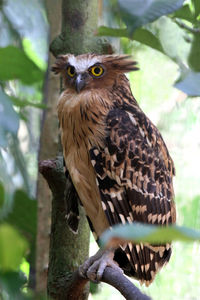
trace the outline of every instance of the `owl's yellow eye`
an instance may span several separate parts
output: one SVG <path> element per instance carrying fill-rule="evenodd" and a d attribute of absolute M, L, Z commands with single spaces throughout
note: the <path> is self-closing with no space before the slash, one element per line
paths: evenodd
<path fill-rule="evenodd" d="M 67 69 L 67 73 L 70 77 L 74 77 L 76 73 L 75 70 L 76 69 L 72 66 L 68 66 Z"/>
<path fill-rule="evenodd" d="M 89 69 L 90 73 L 94 76 L 98 77 L 102 75 L 104 71 L 104 70 L 101 66 L 97 65 L 98 66 L 94 66 Z"/>

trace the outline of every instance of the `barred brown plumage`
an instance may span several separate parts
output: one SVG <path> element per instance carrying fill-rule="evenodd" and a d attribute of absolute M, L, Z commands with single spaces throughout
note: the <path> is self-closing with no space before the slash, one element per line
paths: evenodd
<path fill-rule="evenodd" d="M 141 110 L 131 92 L 128 80 L 123 73 L 138 69 L 136 63 L 126 56 L 103 56 L 92 54 L 76 56 L 70 54 L 58 57 L 53 69 L 55 73 L 61 73 L 67 88 L 61 95 L 58 105 L 58 110 L 65 163 L 77 192 L 96 235 L 99 237 L 105 229 L 118 223 L 137 222 L 165 225 L 175 223 L 176 216 L 172 178 L 175 173 L 173 163 L 166 146 L 159 131 Z M 171 244 L 162 245 L 136 244 L 129 243 L 116 249 L 114 258 L 126 274 L 134 277 L 148 285 L 152 282 L 157 271 L 169 260 L 171 253 Z M 75 71 L 75 75 L 71 76 L 66 71 L 71 65 Z M 77 228 L 77 224 L 71 224 L 73 228 Z M 74 210 L 77 214 L 77 205 Z"/>

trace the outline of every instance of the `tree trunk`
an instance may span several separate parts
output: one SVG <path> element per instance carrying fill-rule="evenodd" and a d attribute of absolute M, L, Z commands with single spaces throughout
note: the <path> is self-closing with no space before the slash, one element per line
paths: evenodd
<path fill-rule="evenodd" d="M 56 56 L 62 53 L 72 53 L 76 55 L 91 52 L 96 53 L 103 54 L 111 53 L 112 51 L 110 44 L 98 37 L 95 37 L 95 33 L 97 29 L 98 21 L 98 14 L 100 10 L 97 3 L 101 3 L 101 1 L 95 0 L 75 0 L 77 1 L 69 0 L 62 0 L 62 26 L 61 33 L 51 44 L 51 52 Z"/>
<path fill-rule="evenodd" d="M 66 286 L 71 286 L 72 280 L 72 272 L 87 258 L 89 249 L 89 230 L 86 218 L 84 214 L 83 209 L 79 207 L 80 214 L 79 229 L 78 235 L 74 235 L 68 228 L 65 217 L 66 212 L 64 200 L 66 184 L 69 201 L 75 201 L 74 197 L 74 193 L 69 191 L 72 189 L 70 181 L 64 178 L 62 164 L 61 160 L 56 160 L 52 169 L 46 169 L 41 166 L 46 164 L 41 164 L 40 172 L 47 178 L 52 175 L 54 179 L 48 178 L 48 182 L 53 194 L 52 207 L 52 218 L 50 244 L 50 250 L 48 276 L 48 294 L 53 299 L 66 299 L 67 290 Z M 58 20 L 62 22 L 61 34 L 54 39 L 50 48 L 54 56 L 63 53 L 69 53 L 78 54 L 90 52 L 94 52 L 100 54 L 109 52 L 110 48 L 109 44 L 94 36 L 95 29 L 97 29 L 98 15 L 98 0 L 62 0 L 62 18 L 57 13 L 58 7 L 56 1 L 47 1 L 48 7 L 47 7 L 50 25 L 55 21 L 56 25 Z M 50 210 L 49 205 L 49 194 L 46 188 L 46 183 L 41 180 L 38 185 L 39 206 L 38 213 L 39 222 L 38 229 L 38 255 L 41 255 L 38 259 L 38 272 L 37 281 L 42 280 L 42 284 L 38 282 L 38 291 L 44 290 L 45 276 L 44 271 L 47 260 L 46 256 L 49 222 L 44 222 L 44 218 L 47 219 Z M 58 134 L 55 119 L 56 110 L 55 105 L 57 101 L 59 90 L 57 83 L 50 79 L 48 91 L 48 103 L 51 103 L 51 110 L 47 112 L 43 128 L 41 143 L 40 160 L 55 157 L 58 152 L 57 137 Z M 88 293 L 87 287 L 79 299 L 87 299 Z M 44 246 L 40 248 L 40 244 L 45 237 Z M 55 192 L 55 183 L 59 189 L 59 193 Z M 51 147 L 51 142 L 54 143 L 55 147 Z M 46 143 L 45 139 L 48 135 L 48 142 Z M 55 90 L 57 87 L 57 94 L 55 97 Z M 52 110 L 52 114 L 48 113 Z"/>

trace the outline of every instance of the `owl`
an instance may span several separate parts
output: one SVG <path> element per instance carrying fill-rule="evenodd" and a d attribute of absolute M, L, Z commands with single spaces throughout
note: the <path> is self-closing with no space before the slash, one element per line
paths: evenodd
<path fill-rule="evenodd" d="M 175 173 L 174 165 L 164 141 L 156 126 L 151 122 L 139 106 L 131 91 L 129 82 L 124 73 L 137 70 L 136 62 L 126 55 L 107 55 L 85 54 L 77 56 L 67 54 L 58 56 L 52 70 L 57 74 L 61 74 L 65 88 L 60 97 L 58 104 L 58 113 L 65 164 L 69 173 L 75 189 L 85 210 L 91 229 L 95 234 L 97 240 L 105 230 L 116 224 L 121 224 L 138 222 L 165 226 L 176 222 L 176 213 L 172 180 Z M 158 270 L 169 261 L 171 254 L 171 244 L 153 245 L 147 243 L 141 244 L 128 243 L 124 245 L 119 245 L 118 249 L 101 250 L 93 257 L 89 258 L 82 266 L 82 273 L 90 279 L 101 278 L 104 270 L 107 265 L 135 278 L 148 286 L 153 280 Z M 74 202 L 67 216 L 72 229 L 75 233 L 78 228 L 78 211 L 77 206 Z"/>

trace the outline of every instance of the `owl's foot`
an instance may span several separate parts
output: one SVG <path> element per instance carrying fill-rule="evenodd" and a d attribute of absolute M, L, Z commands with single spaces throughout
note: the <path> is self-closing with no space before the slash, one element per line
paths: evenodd
<path fill-rule="evenodd" d="M 114 269 L 118 272 L 124 273 L 123 272 L 122 270 L 118 265 L 113 259 L 115 250 L 111 249 L 107 250 L 101 250 L 101 249 L 93 256 L 92 256 L 85 261 L 79 268 L 80 275 L 96 283 L 100 281 L 103 275 L 105 268 L 108 266 Z"/>

